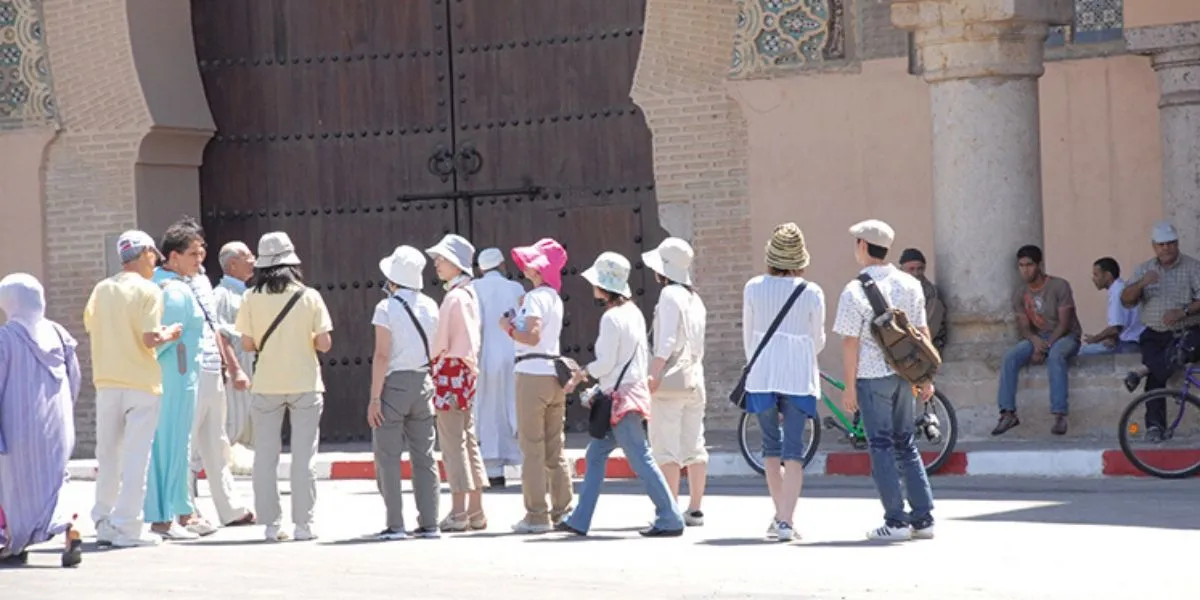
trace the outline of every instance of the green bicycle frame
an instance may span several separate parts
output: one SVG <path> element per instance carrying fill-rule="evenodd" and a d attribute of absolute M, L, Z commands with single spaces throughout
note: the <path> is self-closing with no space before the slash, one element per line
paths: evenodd
<path fill-rule="evenodd" d="M 821 395 L 821 399 L 825 406 L 851 437 L 859 438 L 866 436 L 861 424 L 861 422 L 855 423 L 853 417 L 847 417 L 845 413 L 838 407 L 828 395 L 822 390 Z M 842 382 L 822 372 L 821 371 L 820 376 L 823 381 L 831 385 L 840 392 L 845 392 L 845 384 Z"/>

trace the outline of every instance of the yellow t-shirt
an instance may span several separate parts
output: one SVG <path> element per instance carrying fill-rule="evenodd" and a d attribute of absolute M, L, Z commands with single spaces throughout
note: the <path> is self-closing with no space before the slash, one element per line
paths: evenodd
<path fill-rule="evenodd" d="M 145 391 L 158 395 L 162 395 L 162 376 L 155 349 L 143 344 L 143 334 L 154 332 L 160 327 L 163 310 L 163 297 L 160 287 L 136 273 L 123 272 L 98 283 L 93 290 L 84 312 L 84 325 L 90 337 L 93 379 L 96 389 L 121 388 Z"/>
<path fill-rule="evenodd" d="M 258 362 L 252 379 L 251 392 L 258 394 L 298 394 L 325 391 L 319 362 L 313 339 L 315 335 L 333 331 L 331 317 L 320 293 L 309 287 L 271 334 L 258 358 Z M 290 288 L 283 293 L 271 294 L 251 290 L 246 293 L 235 323 L 235 329 L 242 335 L 250 338 L 260 345 L 263 335 L 294 293 L 296 288 Z"/>

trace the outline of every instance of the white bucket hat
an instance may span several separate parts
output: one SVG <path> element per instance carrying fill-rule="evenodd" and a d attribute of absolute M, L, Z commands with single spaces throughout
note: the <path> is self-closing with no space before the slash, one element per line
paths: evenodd
<path fill-rule="evenodd" d="M 629 261 L 623 256 L 614 252 L 605 252 L 598 256 L 593 265 L 582 273 L 582 277 L 594 286 L 630 299 L 632 293 L 628 283 L 631 266 Z"/>
<path fill-rule="evenodd" d="M 271 232 L 263 235 L 260 239 L 258 245 L 257 258 L 255 266 L 259 268 L 267 268 L 283 265 L 300 266 L 301 262 L 295 251 L 295 247 L 287 233 L 283 232 Z"/>
<path fill-rule="evenodd" d="M 497 268 L 504 262 L 504 256 L 499 248 L 492 247 L 482 250 L 478 256 L 478 263 L 480 271 L 485 271 Z"/>
<path fill-rule="evenodd" d="M 432 256 L 440 256 L 453 264 L 466 274 L 470 275 L 475 250 L 473 245 L 463 237 L 456 234 L 447 234 L 434 246 L 427 249 L 426 253 Z"/>
<path fill-rule="evenodd" d="M 690 269 L 694 256 L 694 252 L 691 246 L 685 241 L 679 238 L 669 237 L 662 242 L 656 249 L 642 254 L 643 263 L 653 271 L 672 281 L 685 285 L 692 285 Z"/>
<path fill-rule="evenodd" d="M 410 289 L 419 290 L 423 288 L 423 271 L 427 263 L 425 256 L 418 249 L 405 245 L 397 247 L 391 255 L 381 260 L 379 264 L 380 269 L 388 280 L 401 286 Z"/>

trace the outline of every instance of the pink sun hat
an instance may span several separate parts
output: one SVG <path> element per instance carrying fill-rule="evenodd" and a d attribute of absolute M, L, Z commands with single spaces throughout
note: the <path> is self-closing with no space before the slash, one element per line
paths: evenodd
<path fill-rule="evenodd" d="M 556 241 L 550 238 L 543 238 L 531 246 L 512 248 L 511 255 L 514 262 L 519 269 L 533 268 L 540 274 L 547 285 L 551 286 L 556 292 L 561 292 L 562 282 L 561 270 L 566 265 L 568 258 L 566 250 Z"/>

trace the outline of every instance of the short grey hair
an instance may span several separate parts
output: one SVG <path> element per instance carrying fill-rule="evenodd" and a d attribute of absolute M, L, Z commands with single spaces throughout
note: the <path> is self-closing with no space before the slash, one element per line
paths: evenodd
<path fill-rule="evenodd" d="M 250 253 L 250 249 L 244 242 L 238 241 L 231 241 L 222 246 L 218 256 L 219 264 L 223 272 L 227 270 L 229 262 L 238 255 Z"/>

